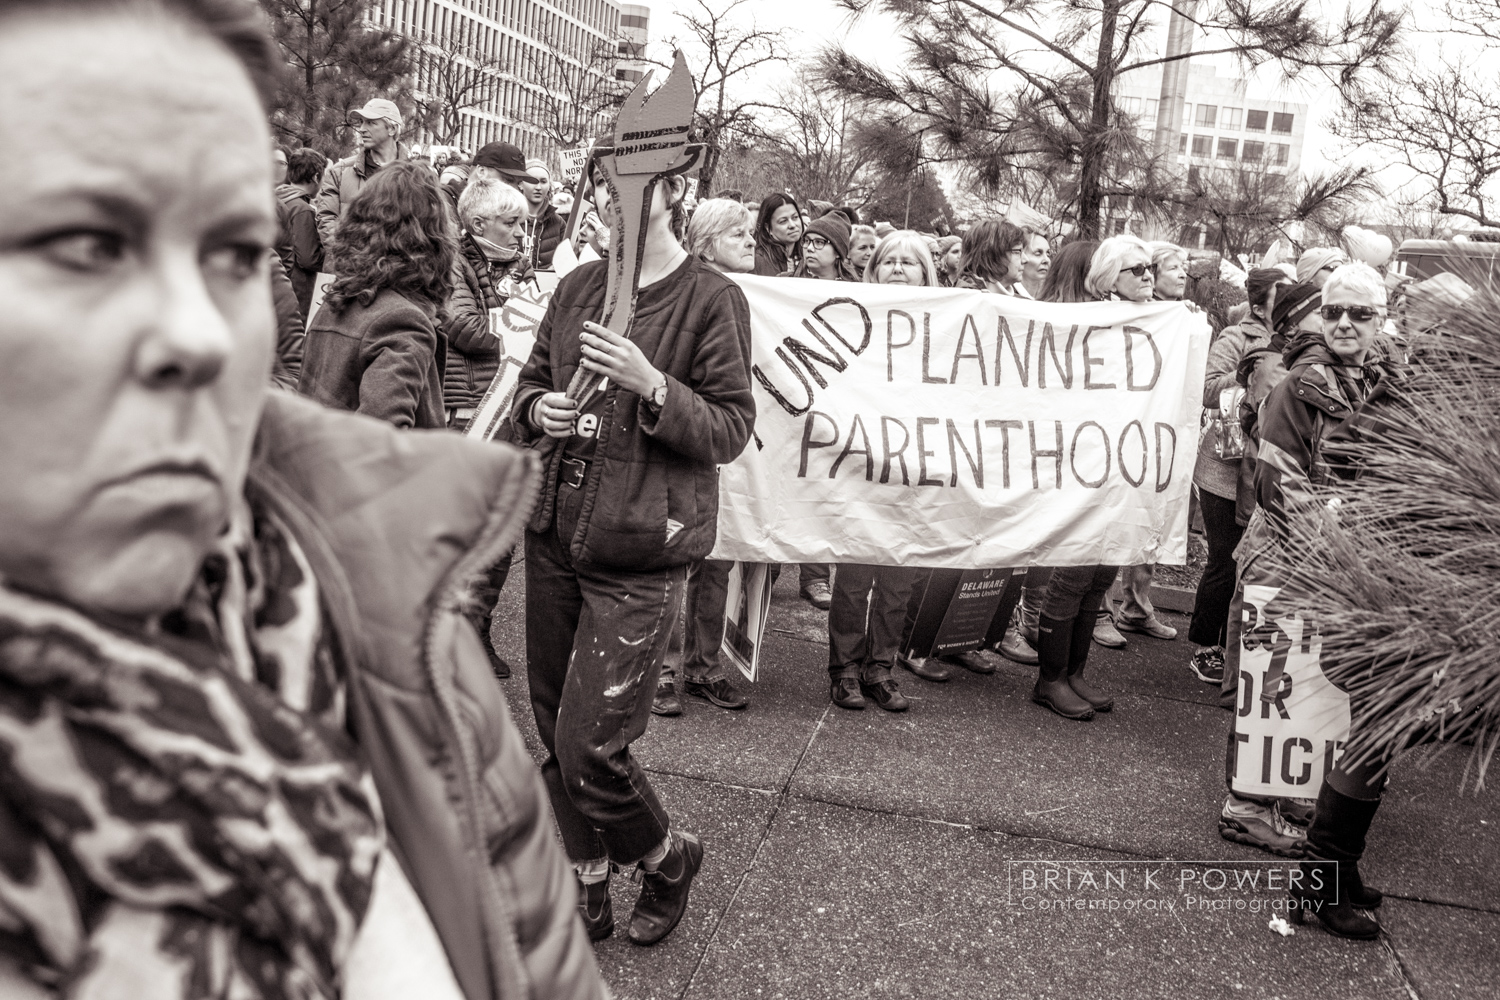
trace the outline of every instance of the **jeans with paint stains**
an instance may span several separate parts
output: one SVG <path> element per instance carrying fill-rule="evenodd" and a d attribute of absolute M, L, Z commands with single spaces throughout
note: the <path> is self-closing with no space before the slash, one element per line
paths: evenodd
<path fill-rule="evenodd" d="M 575 528 L 581 491 L 562 486 L 554 526 L 541 533 L 527 531 L 525 568 L 528 677 L 533 711 L 548 757 L 541 769 L 567 853 L 574 862 L 608 858 L 623 866 L 637 861 L 665 840 L 670 820 L 630 749 L 630 743 L 644 734 L 669 639 L 684 600 L 686 566 L 640 573 L 574 564 L 567 543 Z"/>

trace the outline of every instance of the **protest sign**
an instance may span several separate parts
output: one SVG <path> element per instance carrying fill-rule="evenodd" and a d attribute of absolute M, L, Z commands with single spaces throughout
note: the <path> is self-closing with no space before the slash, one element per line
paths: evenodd
<path fill-rule="evenodd" d="M 884 565 L 966 568 L 1185 562 L 1188 500 L 1198 439 L 1209 326 L 1202 312 L 1183 302 L 1054 304 L 978 292 L 735 275 L 749 302 L 756 418 L 754 438 L 738 459 L 722 468 L 716 559 L 779 562 L 854 562 Z"/>
<path fill-rule="evenodd" d="M 964 570 L 933 570 L 914 598 L 916 609 L 905 637 L 903 652 L 912 657 L 949 655 L 982 648 L 986 646 L 1007 585 L 1013 574 L 1025 571 L 1005 569 Z"/>
<path fill-rule="evenodd" d="M 772 584 L 769 565 L 762 563 L 736 563 L 731 569 L 727 582 L 725 606 L 725 625 L 721 651 L 751 683 L 757 679 L 762 640 L 770 606 Z"/>
<path fill-rule="evenodd" d="M 335 275 L 320 271 L 315 278 L 306 319 L 304 332 L 310 329 L 313 318 L 321 306 L 326 296 L 327 289 L 336 279 Z"/>
<path fill-rule="evenodd" d="M 534 272 L 534 279 L 518 286 L 502 306 L 490 310 L 490 333 L 499 340 L 500 365 L 478 406 L 466 432 L 467 437 L 485 441 L 492 440 L 508 416 L 521 371 L 529 358 L 535 343 L 537 329 L 559 280 L 555 272 Z"/>
<path fill-rule="evenodd" d="M 1242 609 L 1237 638 L 1238 699 L 1229 752 L 1230 789 L 1243 795 L 1315 798 L 1348 739 L 1351 718 L 1350 697 L 1327 679 L 1320 667 L 1322 640 L 1311 619 L 1278 600 L 1280 587 L 1247 583 L 1242 585 L 1236 605 Z"/>
<path fill-rule="evenodd" d="M 590 151 L 589 145 L 575 148 L 559 150 L 562 178 L 568 185 L 573 185 L 578 182 Z"/>

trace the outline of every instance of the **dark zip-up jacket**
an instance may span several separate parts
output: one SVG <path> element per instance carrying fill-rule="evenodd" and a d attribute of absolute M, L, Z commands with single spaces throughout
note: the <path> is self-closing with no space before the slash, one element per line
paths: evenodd
<path fill-rule="evenodd" d="M 751 437 L 756 409 L 751 391 L 750 313 L 743 291 L 728 278 L 691 255 L 673 274 L 640 291 L 630 336 L 650 362 L 667 376 L 667 401 L 658 415 L 637 395 L 611 383 L 605 397 L 594 453 L 587 474 L 582 512 L 569 549 L 579 563 L 642 571 L 683 565 L 707 556 L 715 542 L 718 507 L 718 465 L 735 460 Z M 580 360 L 580 335 L 584 321 L 598 322 L 603 314 L 608 262 L 600 261 L 581 266 L 560 283 L 538 328 L 535 347 L 520 377 L 511 415 L 517 442 L 536 443 L 545 435 L 528 420 L 534 401 L 545 392 L 565 392 Z M 553 524 L 562 447 L 552 447 L 541 500 L 530 527 L 536 532 L 549 530 Z"/>
<path fill-rule="evenodd" d="M 550 203 L 544 204 L 538 217 L 526 221 L 526 231 L 531 239 L 531 257 L 534 268 L 547 269 L 551 268 L 555 251 L 563 236 L 566 225 L 564 220 Z"/>

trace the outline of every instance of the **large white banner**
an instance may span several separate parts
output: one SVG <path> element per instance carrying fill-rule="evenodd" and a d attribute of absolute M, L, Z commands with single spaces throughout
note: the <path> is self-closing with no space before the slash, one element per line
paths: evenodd
<path fill-rule="evenodd" d="M 737 276 L 750 304 L 757 433 L 738 460 L 723 468 L 716 558 L 742 561 L 835 562 L 970 568 L 1185 562 L 1189 494 L 1198 441 L 1209 326 L 1197 307 L 1173 302 L 1052 304 L 969 291 Z"/>

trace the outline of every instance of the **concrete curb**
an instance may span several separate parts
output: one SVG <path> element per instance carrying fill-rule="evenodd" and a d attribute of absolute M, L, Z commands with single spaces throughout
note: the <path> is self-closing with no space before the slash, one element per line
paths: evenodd
<path fill-rule="evenodd" d="M 1150 588 L 1150 598 L 1154 607 L 1166 610 L 1187 614 L 1191 613 L 1195 603 L 1196 591 L 1184 588 L 1166 585 L 1154 585 Z"/>

